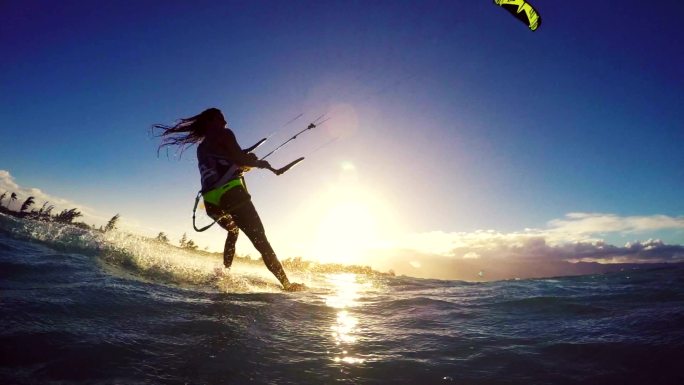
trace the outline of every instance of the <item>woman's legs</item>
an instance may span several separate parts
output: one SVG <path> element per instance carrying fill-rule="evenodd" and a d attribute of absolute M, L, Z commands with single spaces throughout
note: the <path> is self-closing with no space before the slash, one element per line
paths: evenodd
<path fill-rule="evenodd" d="M 223 260 L 224 266 L 229 269 L 231 267 L 235 254 L 235 246 L 239 233 L 239 229 L 233 220 L 230 214 L 212 205 L 205 204 L 208 215 L 214 219 L 219 218 L 217 222 L 221 227 L 227 231 L 227 236 L 224 247 Z"/>
<path fill-rule="evenodd" d="M 258 214 L 253 204 L 250 201 L 231 211 L 232 220 L 248 237 L 254 246 L 260 253 L 267 267 L 285 287 L 289 287 L 289 281 L 275 253 L 266 237 L 265 230 Z"/>
<path fill-rule="evenodd" d="M 235 254 L 235 248 L 236 242 L 238 238 L 239 233 L 239 229 L 229 215 L 227 217 L 218 221 L 219 225 L 227 231 L 227 236 L 224 247 L 224 252 L 223 256 L 224 260 L 224 265 L 226 268 L 230 268 L 232 264 Z"/>

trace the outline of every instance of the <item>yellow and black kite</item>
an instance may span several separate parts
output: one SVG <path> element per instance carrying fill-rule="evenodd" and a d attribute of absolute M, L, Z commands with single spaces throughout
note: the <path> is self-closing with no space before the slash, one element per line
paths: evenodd
<path fill-rule="evenodd" d="M 541 24 L 541 17 L 533 7 L 527 2 L 523 0 L 494 0 L 494 3 L 502 7 L 507 10 L 517 18 L 527 25 L 534 32 Z"/>

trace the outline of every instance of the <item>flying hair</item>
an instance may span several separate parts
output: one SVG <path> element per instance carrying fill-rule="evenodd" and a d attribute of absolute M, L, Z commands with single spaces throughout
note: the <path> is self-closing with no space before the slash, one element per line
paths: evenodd
<path fill-rule="evenodd" d="M 222 112 L 216 108 L 209 108 L 197 115 L 185 118 L 180 118 L 175 125 L 155 124 L 152 127 L 152 133 L 155 130 L 162 130 L 156 137 L 161 137 L 162 141 L 157 150 L 157 156 L 162 148 L 176 145 L 181 156 L 186 148 L 201 141 L 205 137 L 208 123 Z"/>

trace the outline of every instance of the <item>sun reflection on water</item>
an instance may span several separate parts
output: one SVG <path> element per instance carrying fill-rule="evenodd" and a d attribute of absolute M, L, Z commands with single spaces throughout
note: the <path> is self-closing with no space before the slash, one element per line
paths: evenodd
<path fill-rule="evenodd" d="M 337 313 L 336 322 L 331 326 L 332 334 L 336 345 L 340 350 L 334 353 L 333 361 L 337 363 L 342 362 L 349 364 L 359 364 L 364 362 L 363 358 L 355 357 L 350 351 L 354 346 L 357 341 L 356 333 L 359 320 L 348 310 L 361 304 L 356 300 L 361 296 L 359 292 L 365 285 L 357 281 L 356 274 L 349 273 L 347 274 L 335 274 L 328 276 L 328 283 L 331 284 L 334 291 L 326 298 L 326 305 L 332 308 L 338 309 Z"/>
<path fill-rule="evenodd" d="M 336 344 L 339 345 L 342 343 L 352 343 L 356 342 L 356 337 L 352 335 L 355 327 L 358 321 L 355 317 L 349 315 L 348 311 L 339 311 L 337 314 L 337 324 L 332 326 L 333 334 L 337 341 Z"/>

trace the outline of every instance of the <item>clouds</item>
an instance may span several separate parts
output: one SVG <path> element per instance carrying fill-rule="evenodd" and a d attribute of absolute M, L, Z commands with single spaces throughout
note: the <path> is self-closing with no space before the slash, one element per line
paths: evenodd
<path fill-rule="evenodd" d="M 13 178 L 7 170 L 0 170 L 0 188 L 4 190 L 15 190 L 19 189 L 19 186 L 14 182 Z"/>
<path fill-rule="evenodd" d="M 557 235 L 580 237 L 585 237 L 594 234 L 602 234 L 614 232 L 618 232 L 626 234 L 634 234 L 642 232 L 656 231 L 666 229 L 684 229 L 684 217 L 671 217 L 663 215 L 622 217 L 612 214 L 588 213 L 568 213 L 564 219 L 556 219 L 549 222 L 551 228 L 550 233 Z"/>
<path fill-rule="evenodd" d="M 45 202 L 55 206 L 54 214 L 66 209 L 77 208 L 83 215 L 83 222 L 101 224 L 107 222 L 108 218 L 97 214 L 95 210 L 86 206 L 73 202 L 69 200 L 48 194 L 38 188 L 28 187 L 23 187 L 18 184 L 8 170 L 0 170 L 0 194 L 6 191 L 10 193 L 14 192 L 19 196 L 17 200 L 22 202 L 31 195 L 35 198 L 35 206 L 39 207 Z M 7 205 L 6 199 L 2 204 Z"/>
<path fill-rule="evenodd" d="M 5 191 L 16 193 L 20 199 L 25 199 L 29 196 L 34 196 L 37 202 L 40 201 L 49 201 L 56 205 L 70 205 L 74 207 L 68 200 L 48 195 L 39 189 L 37 188 L 24 188 L 19 186 L 15 181 L 12 175 L 6 170 L 0 170 L 0 191 L 4 192 Z"/>
<path fill-rule="evenodd" d="M 681 218 L 661 216 L 635 217 L 621 217 L 610 214 L 571 214 L 560 220 L 551 221 L 546 229 L 527 229 L 521 232 L 503 233 L 489 230 L 466 233 L 448 233 L 439 231 L 409 236 L 393 250 L 374 250 L 373 266 L 381 270 L 393 269 L 396 273 L 425 278 L 455 279 L 472 281 L 546 277 L 555 276 L 602 273 L 640 266 L 644 264 L 684 262 L 684 246 L 680 244 L 669 244 L 657 239 L 629 242 L 621 246 L 611 244 L 600 238 L 596 234 L 645 234 L 647 229 L 670 230 L 681 230 Z"/>
<path fill-rule="evenodd" d="M 520 232 L 504 233 L 491 230 L 482 230 L 473 232 L 449 233 L 439 231 L 411 235 L 399 244 L 399 248 L 413 250 L 417 253 L 462 260 L 497 261 L 507 260 L 546 262 L 556 261 L 618 263 L 663 262 L 677 262 L 684 261 L 684 245 L 669 245 L 657 239 L 650 239 L 643 241 L 636 241 L 619 246 L 606 243 L 603 238 L 607 235 L 622 235 L 639 236 L 663 230 L 684 230 L 684 218 L 661 215 L 621 217 L 613 214 L 587 213 L 570 213 L 563 218 L 550 221 L 545 229 L 526 229 Z"/>
<path fill-rule="evenodd" d="M 556 245 L 548 244 L 543 237 L 533 237 L 520 244 L 509 245 L 505 244 L 499 244 L 479 252 L 480 257 L 491 260 L 510 259 L 540 262 L 562 261 L 577 262 L 626 263 L 684 262 L 684 246 L 678 245 L 668 245 L 659 240 L 638 241 L 629 243 L 623 246 L 617 246 L 608 244 L 603 241 L 587 242 L 570 242 Z M 465 251 L 464 257 L 471 253 L 470 249 L 455 249 L 454 252 L 459 254 Z"/>

